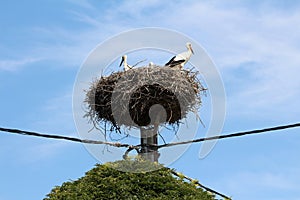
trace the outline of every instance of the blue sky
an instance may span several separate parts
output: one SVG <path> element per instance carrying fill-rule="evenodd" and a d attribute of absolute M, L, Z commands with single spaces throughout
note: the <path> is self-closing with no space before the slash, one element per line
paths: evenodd
<path fill-rule="evenodd" d="M 111 36 L 130 29 L 148 27 L 161 27 L 179 31 L 193 38 L 205 48 L 215 63 L 223 79 L 227 98 L 227 110 L 223 133 L 291 123 L 299 121 L 300 80 L 298 76 L 300 69 L 300 6 L 298 1 L 209 1 L 181 1 L 165 2 L 156 0 L 144 1 L 113 1 L 107 2 L 80 0 L 70 1 L 30 1 L 24 2 L 8 1 L 0 5 L 0 89 L 1 97 L 0 112 L 0 126 L 73 136 L 77 136 L 72 113 L 72 89 L 80 66 L 93 48 Z M 219 141 L 211 153 L 204 159 L 199 159 L 200 144 L 193 144 L 183 156 L 170 166 L 210 187 L 240 200 L 260 199 L 271 200 L 300 200 L 300 188 L 300 137 L 298 129 L 273 133 Z M 68 180 L 79 178 L 97 162 L 81 144 L 41 139 L 1 133 L 0 146 L 0 173 L 1 181 L 0 200 L 41 199 L 56 185 Z"/>

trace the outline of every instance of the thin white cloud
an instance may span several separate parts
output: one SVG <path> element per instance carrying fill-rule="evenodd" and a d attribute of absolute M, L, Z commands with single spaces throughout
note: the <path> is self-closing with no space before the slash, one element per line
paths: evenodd
<path fill-rule="evenodd" d="M 41 60 L 40 58 L 23 58 L 25 59 L 11 60 L 0 60 L 0 72 L 1 70 L 5 71 L 14 72 L 22 69 L 27 65 L 29 65 L 37 62 Z"/>
<path fill-rule="evenodd" d="M 31 117 L 35 119 L 32 123 L 30 127 L 41 127 L 40 131 L 45 131 L 57 134 L 76 137 L 76 133 L 73 119 L 72 106 L 72 89 L 68 88 L 68 91 L 60 96 L 54 97 L 48 100 L 43 106 L 44 107 L 39 108 L 39 113 Z"/>
<path fill-rule="evenodd" d="M 19 161 L 25 163 L 34 163 L 44 161 L 49 161 L 49 159 L 52 159 L 59 155 L 62 152 L 68 148 L 71 148 L 72 146 L 70 142 L 62 141 L 54 141 L 50 142 L 40 141 L 38 145 L 35 141 L 30 144 L 26 144 L 29 146 L 24 145 L 24 151 L 18 153 L 20 154 Z M 27 156 L 30 155 L 32 156 Z"/>
<path fill-rule="evenodd" d="M 78 21 L 82 22 L 88 25 L 94 26 L 95 27 L 99 27 L 104 25 L 105 24 L 101 23 L 101 21 L 96 19 L 93 17 L 86 14 L 80 13 L 82 12 L 74 11 L 70 11 L 71 14 L 74 15 L 74 19 Z"/>
<path fill-rule="evenodd" d="M 92 5 L 88 0 L 68 0 L 69 3 L 74 4 L 82 8 L 90 9 L 94 9 L 94 7 Z"/>

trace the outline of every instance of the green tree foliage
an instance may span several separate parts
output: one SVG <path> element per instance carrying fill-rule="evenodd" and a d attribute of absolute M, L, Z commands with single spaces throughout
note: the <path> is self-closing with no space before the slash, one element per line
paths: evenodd
<path fill-rule="evenodd" d="M 133 200 L 137 199 L 150 200 L 171 200 L 176 199 L 184 200 L 182 199 L 191 200 L 214 200 L 214 196 L 197 187 L 191 183 L 186 182 L 179 178 L 174 177 L 171 173 L 170 169 L 163 167 L 156 163 L 152 163 L 148 161 L 140 160 L 125 160 L 101 165 L 97 164 L 96 167 L 86 173 L 85 176 L 75 181 L 66 182 L 59 186 L 54 187 L 44 200 L 85 200 L 128 199 Z M 141 173 L 123 172 L 116 169 L 120 169 L 120 168 L 139 171 Z M 149 167 L 159 168 L 160 169 L 150 172 L 143 172 L 144 169 L 149 170 Z"/>

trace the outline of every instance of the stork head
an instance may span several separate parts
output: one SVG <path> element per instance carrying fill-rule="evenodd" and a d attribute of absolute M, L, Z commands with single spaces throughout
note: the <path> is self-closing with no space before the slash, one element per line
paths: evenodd
<path fill-rule="evenodd" d="M 186 45 L 187 49 L 191 51 L 193 55 L 194 53 L 194 52 L 192 48 L 192 46 L 190 42 L 186 43 Z"/>
<path fill-rule="evenodd" d="M 122 58 L 121 62 L 119 66 L 120 67 L 121 66 L 124 61 L 125 63 L 127 59 L 127 55 L 123 55 Z"/>

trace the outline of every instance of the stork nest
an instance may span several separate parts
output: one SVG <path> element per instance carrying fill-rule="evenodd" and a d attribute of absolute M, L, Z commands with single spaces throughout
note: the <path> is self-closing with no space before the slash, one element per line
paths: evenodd
<path fill-rule="evenodd" d="M 197 72 L 193 72 L 185 70 L 173 69 L 168 67 L 154 66 L 146 66 L 124 71 L 116 72 L 106 77 L 104 76 L 93 82 L 86 94 L 85 102 L 87 105 L 87 112 L 85 116 L 96 125 L 109 122 L 111 131 L 120 131 L 120 126 L 134 127 L 149 126 L 156 124 L 178 125 L 181 119 L 185 118 L 188 112 L 192 111 L 196 113 L 201 105 L 201 101 L 200 94 L 206 90 L 202 85 L 197 77 Z M 157 109 L 151 113 L 151 107 L 157 104 L 161 106 L 165 109 Z"/>

